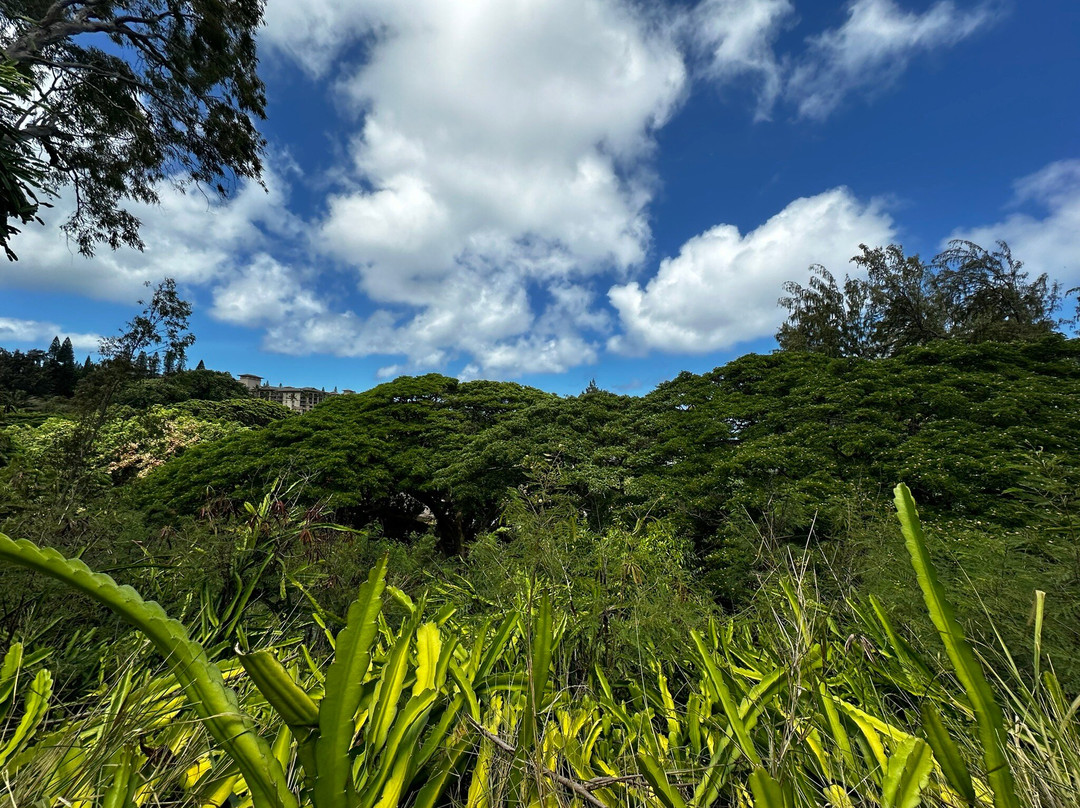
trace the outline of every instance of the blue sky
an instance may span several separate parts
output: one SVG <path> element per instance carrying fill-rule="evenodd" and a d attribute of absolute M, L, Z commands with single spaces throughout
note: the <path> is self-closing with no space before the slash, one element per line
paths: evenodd
<path fill-rule="evenodd" d="M 28 229 L 14 244 L 22 260 L 0 268 L 0 346 L 45 346 L 59 332 L 86 350 L 133 315 L 145 282 L 172 276 L 195 307 L 193 360 L 236 374 L 249 371 L 280 383 L 363 389 L 400 374 L 437 371 L 466 378 L 513 379 L 561 393 L 578 393 L 592 377 L 606 389 L 642 393 L 683 370 L 703 371 L 749 351 L 769 351 L 784 312 L 775 306 L 784 280 L 804 281 L 813 262 L 843 274 L 860 244 L 898 243 L 929 258 L 951 237 L 1007 241 L 1030 270 L 1080 285 L 1080 5 L 1073 0 L 1010 2 L 895 0 L 704 0 L 664 4 L 607 0 L 269 0 L 260 53 L 269 99 L 267 193 L 248 185 L 226 202 L 165 191 L 160 207 L 135 210 L 142 217 L 146 252 L 101 250 L 92 260 L 81 259 L 55 228 L 71 201 L 62 195 L 43 229 Z"/>

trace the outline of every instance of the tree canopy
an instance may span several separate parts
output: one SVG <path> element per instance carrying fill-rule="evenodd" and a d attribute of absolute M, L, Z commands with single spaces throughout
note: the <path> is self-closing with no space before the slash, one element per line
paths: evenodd
<path fill-rule="evenodd" d="M 845 277 L 842 287 L 826 267 L 814 265 L 806 287 L 791 281 L 784 285 L 785 295 L 777 302 L 790 313 L 775 335 L 782 350 L 812 351 L 834 357 L 870 358 L 895 355 L 901 349 L 942 339 L 959 339 L 967 342 L 1033 340 L 1053 333 L 1059 324 L 1054 315 L 1062 299 L 1061 286 L 1044 273 L 1032 280 L 1004 241 L 993 252 L 969 241 L 955 240 L 928 264 L 917 255 L 906 257 L 900 245 L 872 248 L 860 244 L 861 254 L 851 258 L 863 277 Z"/>
<path fill-rule="evenodd" d="M 179 296 L 173 278 L 166 278 L 155 287 L 146 281 L 146 287 L 154 289 L 150 299 L 137 301 L 145 309 L 127 323 L 125 329 L 115 336 L 101 340 L 100 354 L 108 360 L 121 363 L 128 367 L 134 365 L 140 356 L 148 352 L 162 355 L 166 374 L 184 370 L 187 350 L 195 341 L 195 337 L 188 328 L 188 320 L 192 311 L 190 303 Z"/>
<path fill-rule="evenodd" d="M 124 3 L 95 0 L 5 0 L 0 6 L 0 210 L 0 244 L 15 258 L 8 241 L 17 230 L 12 222 L 29 223 L 36 218 L 41 197 L 54 196 L 69 187 L 76 207 L 63 227 L 84 255 L 91 255 L 98 243 L 142 248 L 137 217 L 121 205 L 125 198 L 145 203 L 157 203 L 159 182 L 196 183 L 226 197 L 239 177 L 259 178 L 264 141 L 255 124 L 265 116 L 265 89 L 258 75 L 255 35 L 263 14 L 263 0 L 130 0 Z"/>
<path fill-rule="evenodd" d="M 564 398 L 511 383 L 461 382 L 438 375 L 399 379 L 360 394 L 335 397 L 306 414 L 273 423 L 266 428 L 195 448 L 150 476 L 140 496 L 166 512 L 193 512 L 210 489 L 226 497 L 249 498 L 284 471 L 306 480 L 304 498 L 327 502 L 352 523 L 380 522 L 394 536 L 424 529 L 415 519 L 428 508 L 445 549 L 456 553 L 478 534 L 493 528 L 508 500 L 543 477 L 574 504 L 592 527 L 646 513 L 671 518 L 703 552 L 738 519 L 770 524 L 778 535 L 804 538 L 815 522 L 823 535 L 856 492 L 875 496 L 904 478 L 925 504 L 960 514 L 992 514 L 1002 507 L 1001 493 L 1017 483 L 1013 464 L 1032 446 L 1063 454 L 1080 448 L 1080 423 L 1070 403 L 1080 392 L 1080 343 L 1052 335 L 1034 342 L 1012 344 L 941 341 L 904 349 L 890 359 L 860 360 L 797 352 L 745 356 L 703 375 L 684 373 L 640 399 L 598 391 Z"/>

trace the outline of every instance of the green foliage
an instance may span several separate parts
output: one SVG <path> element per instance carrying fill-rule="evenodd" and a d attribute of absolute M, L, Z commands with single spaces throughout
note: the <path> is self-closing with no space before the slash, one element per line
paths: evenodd
<path fill-rule="evenodd" d="M 874 358 L 883 354 L 882 341 L 872 287 L 866 282 L 856 278 L 845 277 L 843 288 L 838 285 L 833 275 L 823 266 L 815 265 L 810 268 L 811 276 L 806 287 L 794 282 L 785 283 L 783 289 L 787 295 L 779 299 L 778 304 L 790 310 L 788 318 L 781 326 L 775 337 L 782 350 L 815 352 L 832 357 Z"/>
<path fill-rule="evenodd" d="M 144 634 L 168 661 L 171 669 L 192 707 L 216 741 L 240 768 L 256 807 L 289 808 L 297 803 L 288 790 L 280 764 L 272 756 L 268 745 L 260 738 L 250 717 L 240 711 L 235 693 L 225 686 L 220 670 L 207 659 L 205 650 L 190 640 L 182 624 L 168 618 L 157 603 L 145 602 L 131 587 L 120 587 L 108 576 L 90 571 L 81 561 L 70 561 L 51 549 L 43 551 L 28 541 L 16 542 L 0 533 L 0 558 L 29 568 L 57 579 L 108 607 Z"/>
<path fill-rule="evenodd" d="M 99 351 L 104 358 L 122 364 L 125 370 L 131 366 L 139 352 L 159 349 L 164 352 L 164 364 L 167 375 L 184 369 L 187 349 L 196 341 L 188 328 L 188 320 L 192 311 L 191 304 L 179 296 L 173 278 L 166 278 L 155 287 L 148 281 L 144 284 L 154 291 L 149 301 L 138 300 L 145 309 L 129 321 L 121 333 L 113 337 L 103 339 Z"/>
<path fill-rule="evenodd" d="M 115 398 L 115 403 L 140 409 L 145 409 L 155 405 L 175 404 L 192 400 L 214 402 L 248 398 L 247 390 L 227 373 L 204 370 L 176 372 L 164 377 L 150 378 L 132 381 L 119 390 Z"/>
<path fill-rule="evenodd" d="M 993 793 L 1015 793 L 1020 804 L 1069 807 L 1080 771 L 1074 697 L 1080 682 L 1080 523 L 1075 512 L 1080 450 L 1080 342 L 1053 336 L 1005 343 L 930 342 L 875 360 L 796 352 L 744 357 L 703 375 L 683 374 L 640 399 L 596 389 L 565 399 L 510 383 L 462 382 L 437 375 L 400 379 L 358 395 L 337 397 L 303 416 L 255 399 L 204 400 L 235 390 L 224 375 L 186 370 L 133 388 L 137 405 L 102 407 L 86 462 L 96 483 L 67 505 L 56 503 L 78 425 L 65 411 L 10 416 L 0 434 L 10 442 L 0 495 L 0 530 L 52 545 L 152 597 L 185 625 L 188 635 L 235 693 L 234 713 L 258 731 L 300 805 L 522 806 L 889 806 L 989 804 Z M 195 707 L 143 660 L 139 637 L 25 570 L 0 569 L 0 632 L 36 652 L 4 667 L 27 669 L 0 690 L 10 715 L 0 729 L 13 805 L 159 800 L 176 805 L 245 804 L 261 799 Z M 906 544 L 884 499 L 894 480 L 905 476 L 923 505 L 928 528 Z M 42 673 L 45 648 L 52 694 L 29 709 L 27 685 Z M 117 722 L 107 682 L 140 694 Z M 94 374 L 116 396 L 135 371 Z M 156 405 L 154 395 L 183 396 L 204 396 Z"/>
<path fill-rule="evenodd" d="M 179 403 L 172 409 L 188 413 L 193 417 L 200 420 L 233 423 L 246 427 L 263 427 L 294 414 L 292 410 L 276 402 L 247 398 L 207 399 L 201 397 Z"/>
<path fill-rule="evenodd" d="M 928 702 L 922 706 L 923 731 L 946 780 L 962 799 L 970 805 L 975 804 L 978 799 L 970 773 L 959 748 L 946 729 L 937 710 L 932 703 Z"/>
<path fill-rule="evenodd" d="M 10 261 L 18 259 L 9 244 L 11 237 L 20 232 L 15 225 L 41 221 L 37 215 L 40 205 L 35 189 L 40 188 L 44 180 L 46 166 L 26 143 L 17 137 L 18 131 L 12 124 L 33 92 L 33 84 L 16 65 L 5 59 L 0 62 L 0 243 Z"/>
<path fill-rule="evenodd" d="M 1054 332 L 1058 324 L 1054 316 L 1062 297 L 1060 284 L 1051 280 L 1045 272 L 1030 282 L 1021 261 L 1015 260 L 1006 242 L 998 242 L 998 249 L 991 251 L 969 241 L 955 240 L 934 260 L 937 270 L 934 280 L 942 295 L 949 333 L 971 342 L 1023 340 L 1037 339 Z"/>
<path fill-rule="evenodd" d="M 446 553 L 459 553 L 467 539 L 492 525 L 498 518 L 507 481 L 472 481 L 445 472 L 470 451 L 471 437 L 500 418 L 547 394 L 510 384 L 486 382 L 463 383 L 433 374 L 422 377 L 400 379 L 356 395 L 334 397 L 310 413 L 271 424 L 265 429 L 194 449 L 180 462 L 162 469 L 139 490 L 139 497 L 153 509 L 166 505 L 174 512 L 190 512 L 200 504 L 207 490 L 235 499 L 251 498 L 269 480 L 284 472 L 305 479 L 305 495 L 311 501 L 326 500 L 352 525 L 379 523 L 388 534 L 401 536 L 427 527 L 421 519 L 427 511 L 437 521 L 439 540 Z"/>
<path fill-rule="evenodd" d="M 142 476 L 191 447 L 205 442 L 219 440 L 251 427 L 263 426 L 287 415 L 287 409 L 271 402 L 244 399 L 237 401 L 207 402 L 183 402 L 176 406 L 153 405 L 141 412 L 123 406 L 112 409 L 100 427 L 88 461 L 90 469 L 120 483 Z M 18 450 L 21 467 L 38 475 L 60 474 L 78 436 L 80 424 L 68 417 L 51 417 L 38 426 L 11 426 L 3 433 Z"/>
<path fill-rule="evenodd" d="M 798 808 L 870 805 L 910 808 L 921 805 L 1018 804 L 1065 808 L 1073 803 L 1080 761 L 1075 712 L 1052 672 L 1035 679 L 999 669 L 994 693 L 970 673 L 985 666 L 947 617 L 948 609 L 905 489 L 897 489 L 911 560 L 954 662 L 945 667 L 879 610 L 814 601 L 801 563 L 765 583 L 751 612 L 724 621 L 706 620 L 689 656 L 671 648 L 658 649 L 626 676 L 610 676 L 600 664 L 568 687 L 561 646 L 574 615 L 559 603 L 558 587 L 536 581 L 499 621 L 457 620 L 451 608 L 427 618 L 427 603 L 385 584 L 385 561 L 372 569 L 329 651 L 312 651 L 296 636 L 233 660 L 212 660 L 154 605 L 54 553 L 0 537 L 2 556 L 67 581 L 123 614 L 158 646 L 179 689 L 131 664 L 110 687 L 98 689 L 46 732 L 38 721 L 47 697 L 48 672 L 18 644 L 8 651 L 0 672 L 0 708 L 14 703 L 22 671 L 37 668 L 18 721 L 0 730 L 0 748 L 18 747 L 5 763 L 5 804 L 77 802 L 98 794 L 135 794 L 180 805 L 237 803 L 324 806 L 544 805 L 712 808 L 727 805 Z M 992 759 L 980 710 L 998 704 L 997 752 Z M 271 745 L 247 735 L 256 721 L 275 739 Z M 405 612 L 396 627 L 386 616 L 390 600 Z M 198 725 L 183 719 L 188 709 L 198 717 Z"/>
<path fill-rule="evenodd" d="M 145 203 L 156 203 L 162 181 L 206 186 L 226 197 L 237 177 L 259 178 L 264 141 L 255 128 L 266 106 L 263 84 L 257 75 L 255 33 L 262 19 L 263 4 L 257 0 L 187 0 L 177 3 L 148 0 L 120 5 L 81 0 L 53 3 L 19 0 L 2 4 L 2 103 L 0 107 L 0 189 L 4 190 L 0 241 L 14 259 L 7 242 L 14 231 L 10 218 L 26 223 L 35 219 L 39 196 L 56 194 L 65 184 L 78 188 L 75 211 L 64 226 L 86 256 L 102 241 L 114 249 L 123 244 L 141 248 L 138 218 L 120 206 L 124 197 Z"/>
<path fill-rule="evenodd" d="M 398 380 L 358 395 L 336 398 L 310 413 L 193 447 L 138 482 L 133 493 L 155 521 L 170 522 L 203 506 L 208 492 L 236 503 L 254 497 L 282 472 L 305 481 L 300 502 L 326 504 L 344 523 L 408 542 L 430 532 L 444 554 L 474 559 L 468 575 L 483 600 L 504 603 L 509 571 L 528 568 L 533 558 L 551 579 L 595 580 L 595 571 L 613 569 L 605 554 L 614 546 L 630 547 L 651 529 L 680 537 L 677 570 L 652 558 L 624 565 L 657 570 L 672 594 L 690 580 L 731 611 L 749 602 L 761 576 L 783 563 L 786 544 L 810 545 L 845 585 L 857 585 L 931 631 L 917 598 L 897 582 L 897 562 L 905 552 L 898 533 L 882 521 L 892 480 L 904 478 L 938 524 L 928 540 L 954 560 L 942 573 L 957 593 L 957 611 L 974 638 L 993 642 L 984 613 L 1019 615 L 999 621 L 998 629 L 1012 647 L 1025 647 L 1031 638 L 1023 619 L 1036 587 L 1058 604 L 1045 634 L 1065 682 L 1080 681 L 1080 636 L 1070 628 L 1080 616 L 1080 534 L 1066 523 L 1080 439 L 1078 342 L 1050 336 L 1036 342 L 992 343 L 935 342 L 877 360 L 836 359 L 797 351 L 745 357 L 703 375 L 683 374 L 639 399 L 597 391 L 565 399 L 507 383 L 463 383 L 437 376 Z M 557 524 L 577 523 L 575 539 L 559 533 L 516 529 L 539 499 Z M 608 630 L 592 629 L 596 654 L 625 640 L 616 612 L 608 612 Z M 640 625 L 651 626 L 654 610 L 641 598 L 634 613 Z M 601 603 L 603 597 L 576 591 L 573 598 Z M 1050 466 L 1032 467 L 1033 446 Z M 391 544 L 406 565 L 407 550 Z"/>
<path fill-rule="evenodd" d="M 969 241 L 955 240 L 927 265 L 917 256 L 905 256 L 900 245 L 872 248 L 860 244 L 861 254 L 851 259 L 867 277 L 846 277 L 842 289 L 828 270 L 821 266 L 811 266 L 811 277 L 806 287 L 792 281 L 784 284 L 785 295 L 777 303 L 790 312 L 775 336 L 782 350 L 822 353 L 828 356 L 869 358 L 894 355 L 904 348 L 943 339 L 955 339 L 973 343 L 988 341 L 1032 341 L 1054 334 L 1059 324 L 1053 317 L 1062 299 L 1061 287 L 1044 273 L 1031 281 L 1004 241 L 992 252 Z"/>
<path fill-rule="evenodd" d="M 560 628 L 559 665 L 568 686 L 587 677 L 597 664 L 614 675 L 636 670 L 651 648 L 689 648 L 689 630 L 703 627 L 714 606 L 698 592 L 693 579 L 692 546 L 669 521 L 645 517 L 629 525 L 615 525 L 597 533 L 576 516 L 573 500 L 548 479 L 541 479 L 518 494 L 507 508 L 500 528 L 473 541 L 463 562 L 429 573 L 437 591 L 429 596 L 454 608 L 463 618 L 484 619 L 511 611 L 535 593 L 549 592 L 556 607 L 571 615 Z"/>
<path fill-rule="evenodd" d="M 660 436 L 635 488 L 663 495 L 668 508 L 702 544 L 744 536 L 744 527 L 752 524 L 769 538 L 805 541 L 812 529 L 817 536 L 842 535 L 849 525 L 874 512 L 892 480 L 906 478 L 923 503 L 958 517 L 970 515 L 1009 526 L 1028 519 L 1014 503 L 999 496 L 1023 477 L 1016 466 L 1031 445 L 1055 452 L 1080 446 L 1080 424 L 1068 402 L 1080 391 L 1075 342 L 1049 338 L 1025 345 L 936 343 L 881 360 L 831 359 L 822 355 L 783 352 L 769 356 L 746 356 L 702 376 L 684 374 L 645 397 L 644 406 L 651 411 L 642 428 Z"/>
<path fill-rule="evenodd" d="M 1018 808 L 1013 779 L 1005 749 L 1007 732 L 1001 710 L 970 645 L 956 618 L 931 562 L 914 502 L 908 487 L 902 484 L 896 488 L 896 506 L 907 545 L 929 614 L 945 646 L 954 669 L 964 688 L 975 714 L 987 772 L 997 808 Z"/>
<path fill-rule="evenodd" d="M 48 350 L 32 349 L 25 352 L 17 350 L 10 352 L 0 347 L 0 413 L 11 413 L 33 404 L 40 404 L 43 399 L 53 396 L 69 398 L 73 395 L 77 382 L 82 375 L 82 371 L 75 361 L 73 347 L 70 338 L 60 339 L 55 336 Z"/>

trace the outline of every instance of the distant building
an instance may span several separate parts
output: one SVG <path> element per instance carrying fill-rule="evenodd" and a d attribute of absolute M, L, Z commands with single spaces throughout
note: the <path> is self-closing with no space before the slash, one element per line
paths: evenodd
<path fill-rule="evenodd" d="M 240 374 L 239 380 L 255 397 L 279 403 L 295 411 L 303 413 L 309 411 L 329 397 L 339 395 L 336 389 L 331 392 L 311 387 L 271 386 L 263 381 L 262 377 L 252 374 Z M 343 390 L 346 394 L 354 392 L 351 390 Z"/>

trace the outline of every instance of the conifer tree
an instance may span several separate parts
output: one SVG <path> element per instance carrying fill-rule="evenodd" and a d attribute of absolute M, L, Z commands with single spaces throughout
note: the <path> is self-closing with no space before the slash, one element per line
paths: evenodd
<path fill-rule="evenodd" d="M 134 363 L 134 367 L 135 375 L 139 378 L 145 378 L 150 375 L 150 365 L 148 357 L 145 351 L 141 350 L 138 354 Z"/>
<path fill-rule="evenodd" d="M 52 372 L 53 380 L 53 394 L 68 397 L 73 395 L 78 374 L 71 340 L 67 336 L 54 355 Z"/>

